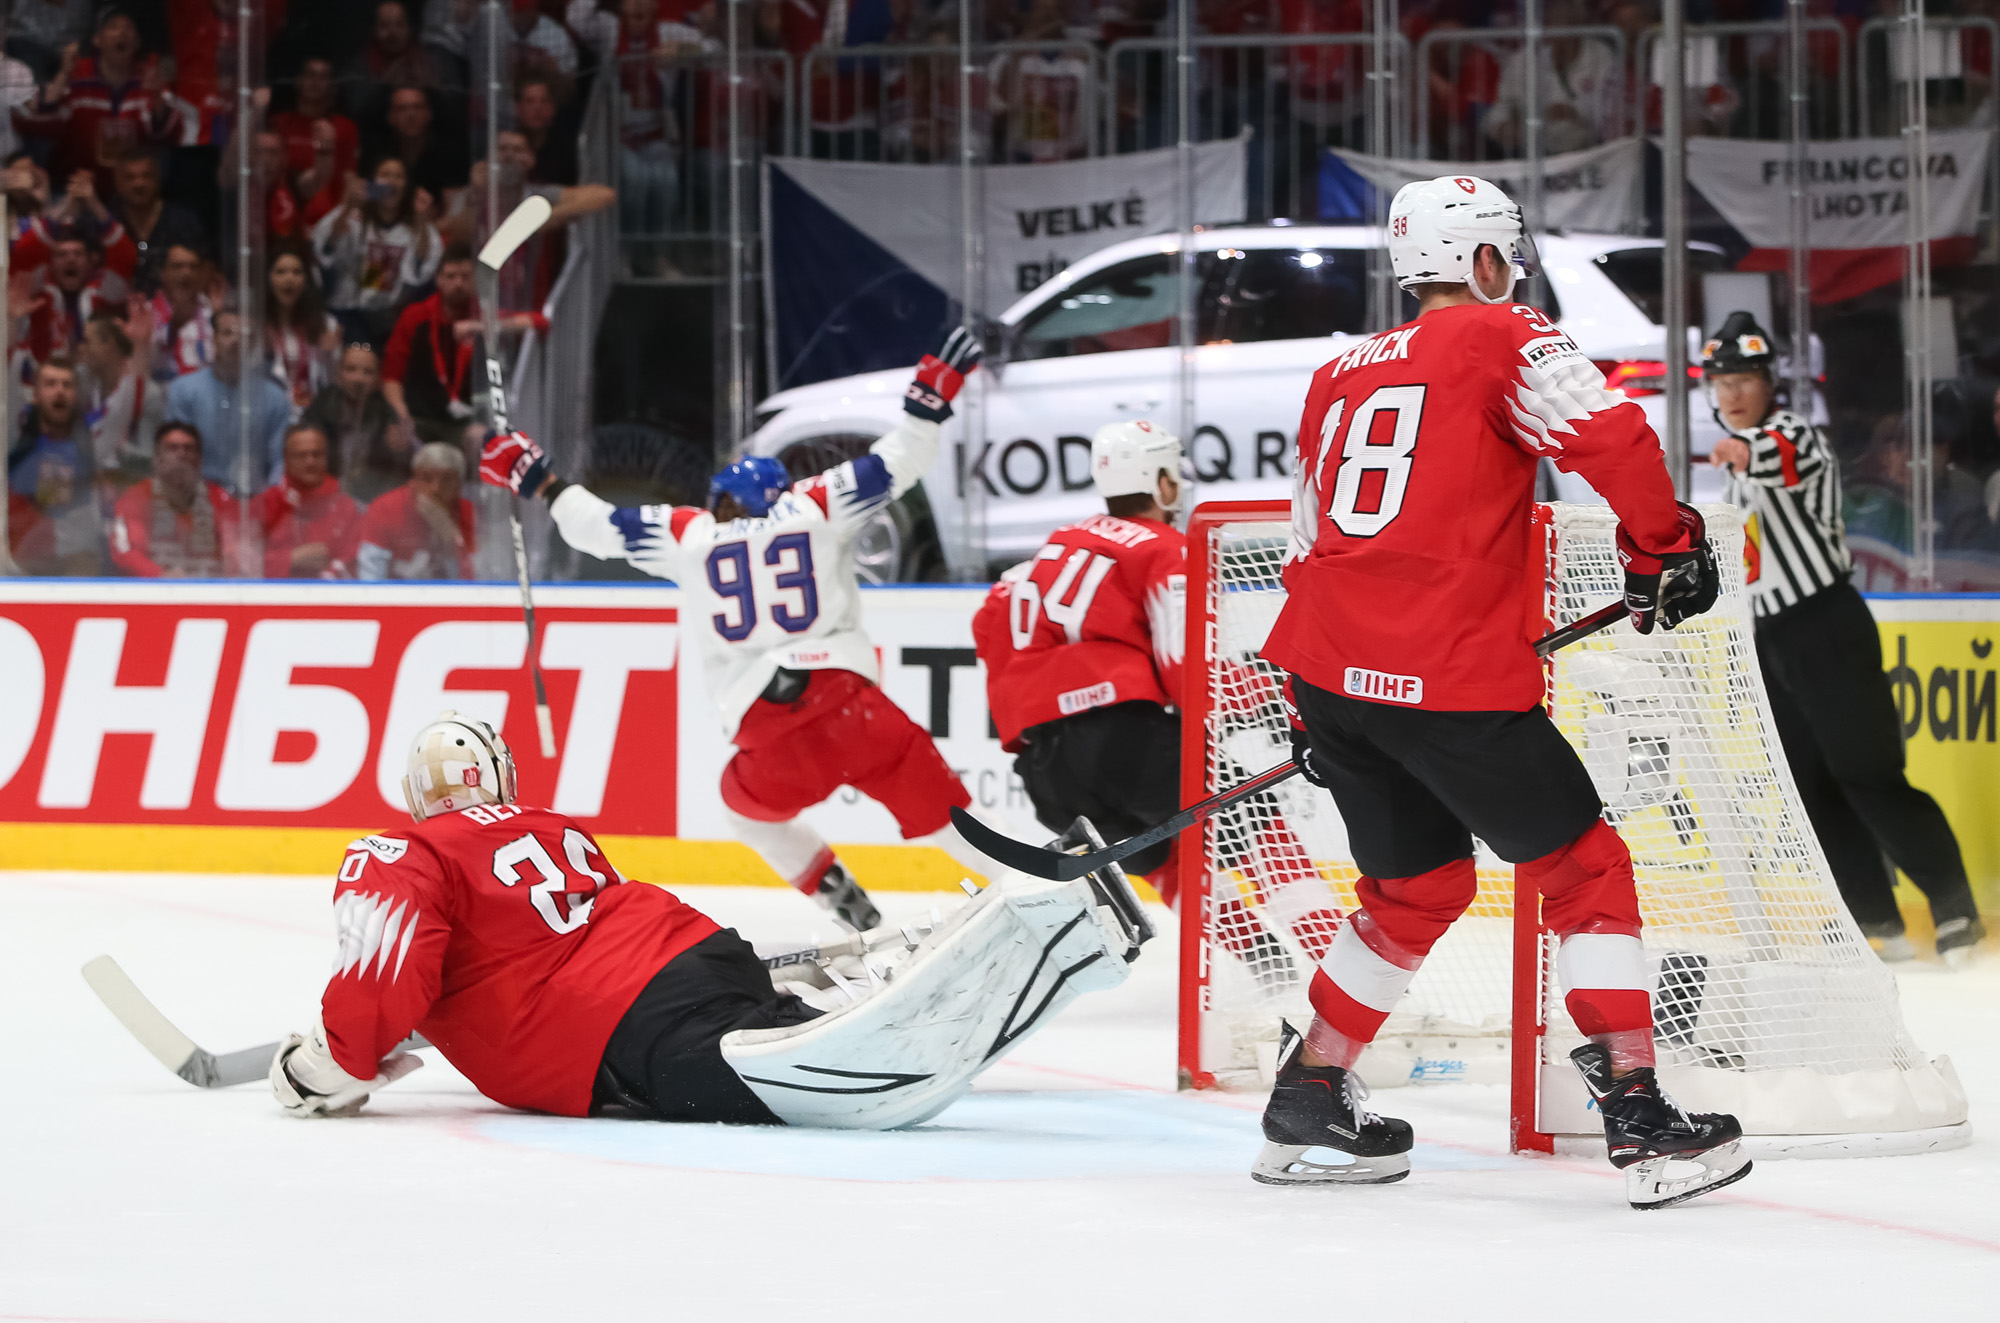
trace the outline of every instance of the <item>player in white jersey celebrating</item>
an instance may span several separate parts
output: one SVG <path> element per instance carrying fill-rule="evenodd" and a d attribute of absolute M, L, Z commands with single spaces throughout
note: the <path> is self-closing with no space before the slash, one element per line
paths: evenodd
<path fill-rule="evenodd" d="M 712 482 L 709 509 L 660 505 L 620 508 L 554 476 L 540 447 L 520 432 L 490 437 L 482 453 L 481 478 L 522 495 L 544 497 L 567 544 L 600 559 L 623 559 L 684 589 L 684 616 L 699 638 L 706 677 L 737 751 L 723 773 L 721 792 L 730 825 L 779 875 L 857 930 L 875 927 L 880 914 L 824 839 L 797 815 L 848 784 L 889 808 L 908 841 L 942 847 L 974 872 L 987 866 L 950 823 L 949 809 L 970 805 L 970 796 L 926 733 L 878 689 L 878 653 L 862 629 L 851 544 L 866 518 L 913 487 L 931 467 L 952 401 L 981 355 L 973 336 L 959 328 L 921 362 L 904 399 L 905 417 L 863 455 L 793 485 L 777 460 L 754 456 L 727 467 Z"/>

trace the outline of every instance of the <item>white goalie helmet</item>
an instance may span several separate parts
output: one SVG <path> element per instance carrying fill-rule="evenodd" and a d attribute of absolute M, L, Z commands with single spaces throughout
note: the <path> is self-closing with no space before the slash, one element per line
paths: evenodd
<path fill-rule="evenodd" d="M 1179 512 L 1191 481 L 1180 439 L 1148 420 L 1109 423 L 1098 430 L 1091 441 L 1091 475 L 1097 491 L 1104 498 L 1142 493 L 1157 499 L 1159 473 L 1164 471 L 1175 478 L 1179 490 L 1169 513 Z"/>
<path fill-rule="evenodd" d="M 410 749 L 403 786 L 407 805 L 414 819 L 420 822 L 435 814 L 457 811 L 480 804 L 509 804 L 515 800 L 517 788 L 515 763 L 509 747 L 499 733 L 485 723 L 448 710 L 418 733 Z"/>
<path fill-rule="evenodd" d="M 1433 282 L 1464 283 L 1480 303 L 1508 302 L 1518 277 L 1539 275 L 1539 259 L 1532 240 L 1524 230 L 1521 207 L 1491 182 L 1471 176 L 1451 176 L 1409 183 L 1398 191 L 1390 208 L 1388 242 L 1393 273 L 1402 289 Z M 1474 279 L 1474 257 L 1480 245 L 1493 244 L 1510 270 L 1507 290 L 1497 298 L 1488 298 Z"/>

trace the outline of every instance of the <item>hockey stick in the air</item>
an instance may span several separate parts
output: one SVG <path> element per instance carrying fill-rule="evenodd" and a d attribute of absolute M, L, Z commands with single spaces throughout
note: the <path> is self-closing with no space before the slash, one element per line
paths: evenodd
<path fill-rule="evenodd" d="M 182 1079 L 200 1088 L 226 1088 L 266 1078 L 280 1044 L 275 1041 L 219 1055 L 207 1051 L 182 1032 L 144 995 L 112 957 L 103 954 L 82 966 L 83 977 L 111 1012 L 153 1056 Z M 420 1035 L 414 1035 L 399 1046 L 409 1050 L 431 1046 Z"/>
<path fill-rule="evenodd" d="M 498 281 L 500 270 L 517 249 L 545 225 L 553 210 L 546 198 L 532 195 L 524 199 L 500 225 L 479 252 L 475 276 L 481 305 L 490 426 L 495 433 L 510 432 L 499 333 Z M 527 637 L 527 658 L 533 680 L 541 752 L 545 759 L 555 759 L 557 750 L 544 680 L 535 651 L 536 635 L 532 594 L 518 496 L 510 497 L 510 527 Z"/>
<path fill-rule="evenodd" d="M 1045 849 L 1002 835 L 957 806 L 951 809 L 952 820 L 962 836 L 975 848 L 1002 865 L 1043 879 L 1065 881 L 1079 878 L 1173 836 L 1244 799 L 1268 789 L 1300 772 L 1298 764 L 1287 762 L 1192 805 L 1149 830 L 1088 853 L 1079 854 Z M 1558 650 L 1606 628 L 1629 613 L 1622 600 L 1606 606 L 1535 641 L 1536 656 L 1545 658 Z"/>

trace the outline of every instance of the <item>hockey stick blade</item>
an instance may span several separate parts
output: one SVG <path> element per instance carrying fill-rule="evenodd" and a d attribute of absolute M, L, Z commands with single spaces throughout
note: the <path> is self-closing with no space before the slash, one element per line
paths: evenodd
<path fill-rule="evenodd" d="M 545 225 L 551 217 L 553 208 L 545 197 L 531 195 L 523 200 L 499 226 L 478 253 L 478 263 L 496 272 L 501 269 L 517 249 Z"/>
<path fill-rule="evenodd" d="M 102 955 L 82 966 L 83 978 L 123 1026 L 163 1065 L 187 1082 L 201 1088 L 225 1088 L 265 1079 L 281 1043 L 275 1041 L 219 1055 L 206 1051 L 182 1032 L 155 1007 L 111 956 Z M 413 1035 L 399 1046 L 407 1050 L 432 1046 L 419 1035 Z"/>
<path fill-rule="evenodd" d="M 1082 877 L 1172 836 L 1241 800 L 1261 792 L 1299 773 L 1298 765 L 1288 761 L 1179 812 L 1152 829 L 1087 854 L 1073 854 L 1036 847 L 998 833 L 956 805 L 950 811 L 954 825 L 970 844 L 1003 866 L 1047 880 L 1067 881 Z"/>

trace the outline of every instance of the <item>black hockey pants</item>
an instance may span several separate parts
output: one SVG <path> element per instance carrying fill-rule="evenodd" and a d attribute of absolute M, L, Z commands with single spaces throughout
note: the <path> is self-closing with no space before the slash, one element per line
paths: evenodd
<path fill-rule="evenodd" d="M 822 1013 L 792 995 L 777 993 L 762 961 L 734 929 L 724 929 L 676 956 L 648 982 L 615 1028 L 602 1056 L 592 1107 L 620 1106 L 662 1120 L 743 1124 L 783 1124 L 730 1068 L 720 1053 L 720 1039 L 733 1030 L 797 1025 Z"/>
<path fill-rule="evenodd" d="M 1154 703 L 1134 701 L 1094 709 L 1030 728 L 1025 734 L 1029 746 L 1014 761 L 1041 824 L 1054 833 L 1066 830 L 1077 815 L 1087 816 L 1108 844 L 1129 837 L 1159 824 L 1179 810 L 1180 724 L 1179 717 Z M 1173 842 L 1162 841 L 1125 859 L 1123 868 L 1134 877 L 1151 873 L 1165 862 Z"/>
<path fill-rule="evenodd" d="M 1907 781 L 1899 718 L 1883 666 L 1879 630 L 1860 593 L 1844 582 L 1755 624 L 1759 658 L 1787 760 L 1842 895 L 1856 921 L 1872 931 L 1900 932 L 1902 927 L 1884 854 L 1923 891 L 1938 922 L 1977 912 L 1956 838 L 1937 802 Z"/>

